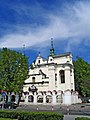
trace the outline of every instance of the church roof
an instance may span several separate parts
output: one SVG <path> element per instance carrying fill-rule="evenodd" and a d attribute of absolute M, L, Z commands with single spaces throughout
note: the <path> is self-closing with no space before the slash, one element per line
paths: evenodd
<path fill-rule="evenodd" d="M 68 53 L 55 55 L 54 54 L 53 58 L 64 57 L 64 56 L 68 56 L 72 53 L 69 52 Z"/>
<path fill-rule="evenodd" d="M 36 59 L 39 58 L 40 59 L 41 58 L 46 61 L 47 61 L 47 59 L 41 56 L 40 53 L 39 53 Z"/>

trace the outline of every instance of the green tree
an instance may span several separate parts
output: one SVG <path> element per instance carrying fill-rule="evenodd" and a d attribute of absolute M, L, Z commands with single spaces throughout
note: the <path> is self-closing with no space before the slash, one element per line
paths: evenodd
<path fill-rule="evenodd" d="M 75 83 L 76 85 L 75 86 L 77 91 L 79 91 L 79 95 L 80 94 L 84 96 L 90 96 L 90 64 L 85 61 L 81 58 L 79 58 L 75 61 L 74 62 L 74 67 L 75 79 Z"/>
<path fill-rule="evenodd" d="M 23 87 L 24 80 L 27 78 L 28 70 L 28 60 L 26 56 L 21 53 L 16 52 L 16 51 L 5 48 L 4 47 L 1 51 L 0 49 L 0 89 L 2 90 L 6 90 L 8 92 L 18 92 L 18 93 L 22 91 Z"/>

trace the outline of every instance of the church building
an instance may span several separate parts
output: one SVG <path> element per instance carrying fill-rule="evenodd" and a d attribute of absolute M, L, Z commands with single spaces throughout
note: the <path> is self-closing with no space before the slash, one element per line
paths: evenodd
<path fill-rule="evenodd" d="M 39 53 L 36 59 L 31 65 L 29 71 L 29 78 L 25 80 L 24 86 L 23 89 L 23 94 L 24 102 L 27 103 L 31 103 L 36 104 L 40 103 L 45 104 L 71 104 L 80 102 L 79 97 L 78 99 L 78 94 L 79 93 L 75 92 L 74 73 L 74 68 L 72 60 L 72 55 L 69 51 L 69 53 L 61 54 L 56 55 L 54 52 L 53 41 L 51 38 L 51 43 L 50 54 L 48 58 L 48 59 L 43 58 Z"/>

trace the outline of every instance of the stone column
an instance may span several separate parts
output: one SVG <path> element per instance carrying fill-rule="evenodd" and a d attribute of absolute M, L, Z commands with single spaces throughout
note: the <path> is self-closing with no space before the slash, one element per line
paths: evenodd
<path fill-rule="evenodd" d="M 52 104 L 56 104 L 56 97 L 55 93 L 53 93 L 52 98 Z"/>
<path fill-rule="evenodd" d="M 69 90 L 67 89 L 71 90 L 71 83 L 70 72 L 70 68 L 67 66 L 66 65 L 65 72 L 65 90 Z"/>
<path fill-rule="evenodd" d="M 64 93 L 60 94 L 62 95 L 62 100 L 61 104 L 64 104 Z"/>
<path fill-rule="evenodd" d="M 76 102 L 77 104 L 79 99 L 78 98 L 78 93 L 77 91 L 75 95 Z"/>
<path fill-rule="evenodd" d="M 25 97 L 25 103 L 28 103 L 28 94 L 26 94 Z"/>
<path fill-rule="evenodd" d="M 43 98 L 43 102 L 45 105 L 46 101 L 46 95 L 44 93 Z"/>
<path fill-rule="evenodd" d="M 74 92 L 72 92 L 72 103 L 75 104 L 76 102 L 76 93 Z"/>
<path fill-rule="evenodd" d="M 50 65 L 48 69 L 49 79 L 49 89 L 50 91 L 55 90 L 55 68 L 53 64 L 51 67 Z"/>
<path fill-rule="evenodd" d="M 19 101 L 19 94 L 17 92 L 16 95 L 15 100 L 17 104 Z"/>
<path fill-rule="evenodd" d="M 8 102 L 11 102 L 11 97 L 10 93 L 7 94 L 8 98 Z"/>
<path fill-rule="evenodd" d="M 35 91 L 34 96 L 34 104 L 37 104 L 37 96 Z"/>
<path fill-rule="evenodd" d="M 71 79 L 71 90 L 72 88 L 74 92 L 75 91 L 75 87 L 74 76 L 74 70 L 72 68 Z"/>

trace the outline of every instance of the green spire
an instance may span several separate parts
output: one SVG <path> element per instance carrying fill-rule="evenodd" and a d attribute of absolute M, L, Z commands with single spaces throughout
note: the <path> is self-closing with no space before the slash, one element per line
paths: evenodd
<path fill-rule="evenodd" d="M 54 54 L 53 42 L 53 38 L 51 38 L 51 45 L 50 52 L 50 56 L 53 56 Z"/>

